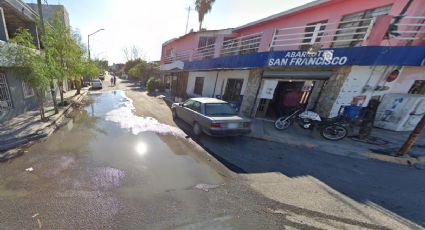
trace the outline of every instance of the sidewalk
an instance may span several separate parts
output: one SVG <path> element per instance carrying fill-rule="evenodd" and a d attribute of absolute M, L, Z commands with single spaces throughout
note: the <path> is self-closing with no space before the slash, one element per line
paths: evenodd
<path fill-rule="evenodd" d="M 75 95 L 76 90 L 70 90 L 64 94 L 64 99 L 71 102 L 69 105 L 63 107 L 59 107 L 59 114 L 54 114 L 53 106 L 49 106 L 45 107 L 45 111 L 48 121 L 44 122 L 40 121 L 40 116 L 38 108 L 22 114 L 0 125 L 0 161 L 5 161 L 20 154 L 18 147 L 26 144 L 34 140 L 40 139 L 48 136 L 56 130 L 64 119 L 66 115 L 72 111 L 72 102 L 80 102 L 88 92 L 87 88 L 82 88 L 80 95 Z"/>
<path fill-rule="evenodd" d="M 408 156 L 396 157 L 376 153 L 371 150 L 374 149 L 392 149 L 397 150 L 404 142 L 410 134 L 410 132 L 397 132 L 380 129 L 375 128 L 372 132 L 372 136 L 388 141 L 388 143 L 384 145 L 376 145 L 355 141 L 348 137 L 340 141 L 330 141 L 323 139 L 317 131 L 313 131 L 305 130 L 295 125 L 292 126 L 286 130 L 280 131 L 274 128 L 273 122 L 256 119 L 252 119 L 252 131 L 249 135 L 250 137 L 260 139 L 296 146 L 302 146 L 337 155 L 348 156 L 348 157 L 366 159 L 375 159 L 400 164 L 409 165 L 419 163 L 425 163 L 425 135 L 421 134 L 411 152 Z M 357 134 L 356 129 L 350 135 Z"/>

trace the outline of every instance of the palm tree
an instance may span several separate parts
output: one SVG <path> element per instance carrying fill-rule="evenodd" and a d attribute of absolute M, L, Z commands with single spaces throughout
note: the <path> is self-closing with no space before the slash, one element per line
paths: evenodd
<path fill-rule="evenodd" d="M 195 3 L 195 8 L 198 13 L 199 27 L 199 32 L 202 28 L 202 23 L 204 19 L 205 14 L 209 13 L 211 11 L 213 3 L 216 1 L 214 0 L 196 0 Z"/>

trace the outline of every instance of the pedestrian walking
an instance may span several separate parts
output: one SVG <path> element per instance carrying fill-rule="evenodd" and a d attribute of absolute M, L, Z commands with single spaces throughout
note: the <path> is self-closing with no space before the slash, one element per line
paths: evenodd
<path fill-rule="evenodd" d="M 111 86 L 113 86 L 114 80 L 114 76 L 111 76 L 110 82 L 111 80 Z"/>
<path fill-rule="evenodd" d="M 113 83 L 115 87 L 116 85 L 116 76 L 113 77 Z"/>

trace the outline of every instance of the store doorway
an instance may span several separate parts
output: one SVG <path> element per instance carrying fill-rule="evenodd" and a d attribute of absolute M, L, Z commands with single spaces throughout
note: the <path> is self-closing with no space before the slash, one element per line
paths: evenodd
<path fill-rule="evenodd" d="M 243 79 L 228 79 L 223 97 L 223 100 L 228 101 L 240 101 L 241 90 L 242 90 Z"/>
<path fill-rule="evenodd" d="M 312 90 L 314 85 L 314 81 L 307 80 L 309 81 L 279 81 L 276 87 L 274 92 L 273 99 L 261 99 L 258 108 L 257 112 L 256 117 L 261 117 L 273 120 L 281 116 L 287 115 L 291 113 L 296 107 L 301 106 L 305 108 L 307 107 Z"/>

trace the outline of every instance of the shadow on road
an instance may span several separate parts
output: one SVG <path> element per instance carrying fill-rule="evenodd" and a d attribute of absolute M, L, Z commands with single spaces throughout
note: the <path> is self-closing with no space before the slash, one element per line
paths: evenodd
<path fill-rule="evenodd" d="M 279 172 L 290 178 L 309 176 L 314 177 L 335 190 L 361 203 L 372 203 L 384 208 L 383 212 L 389 211 L 425 227 L 425 216 L 423 212 L 425 208 L 425 172 L 414 168 L 370 160 L 357 159 L 329 154 L 305 147 L 285 145 L 245 137 L 215 138 L 205 136 L 196 141 L 231 170 L 237 173 L 256 173 Z M 390 212 L 385 215 L 392 215 Z"/>
<path fill-rule="evenodd" d="M 379 211 L 388 216 L 394 216 L 394 213 L 425 227 L 425 216 L 423 212 L 425 208 L 425 172 L 409 167 L 370 160 L 357 159 L 329 154 L 305 147 L 286 145 L 243 137 L 229 137 L 223 138 L 211 137 L 203 135 L 199 138 L 192 138 L 201 146 L 229 169 L 236 173 L 250 174 L 256 173 L 279 172 L 290 178 L 309 176 L 316 178 L 333 189 L 361 203 L 375 204 L 382 207 Z M 174 123 L 189 136 L 191 136 L 191 126 L 178 119 Z M 371 225 L 366 228 L 375 228 Z"/>

